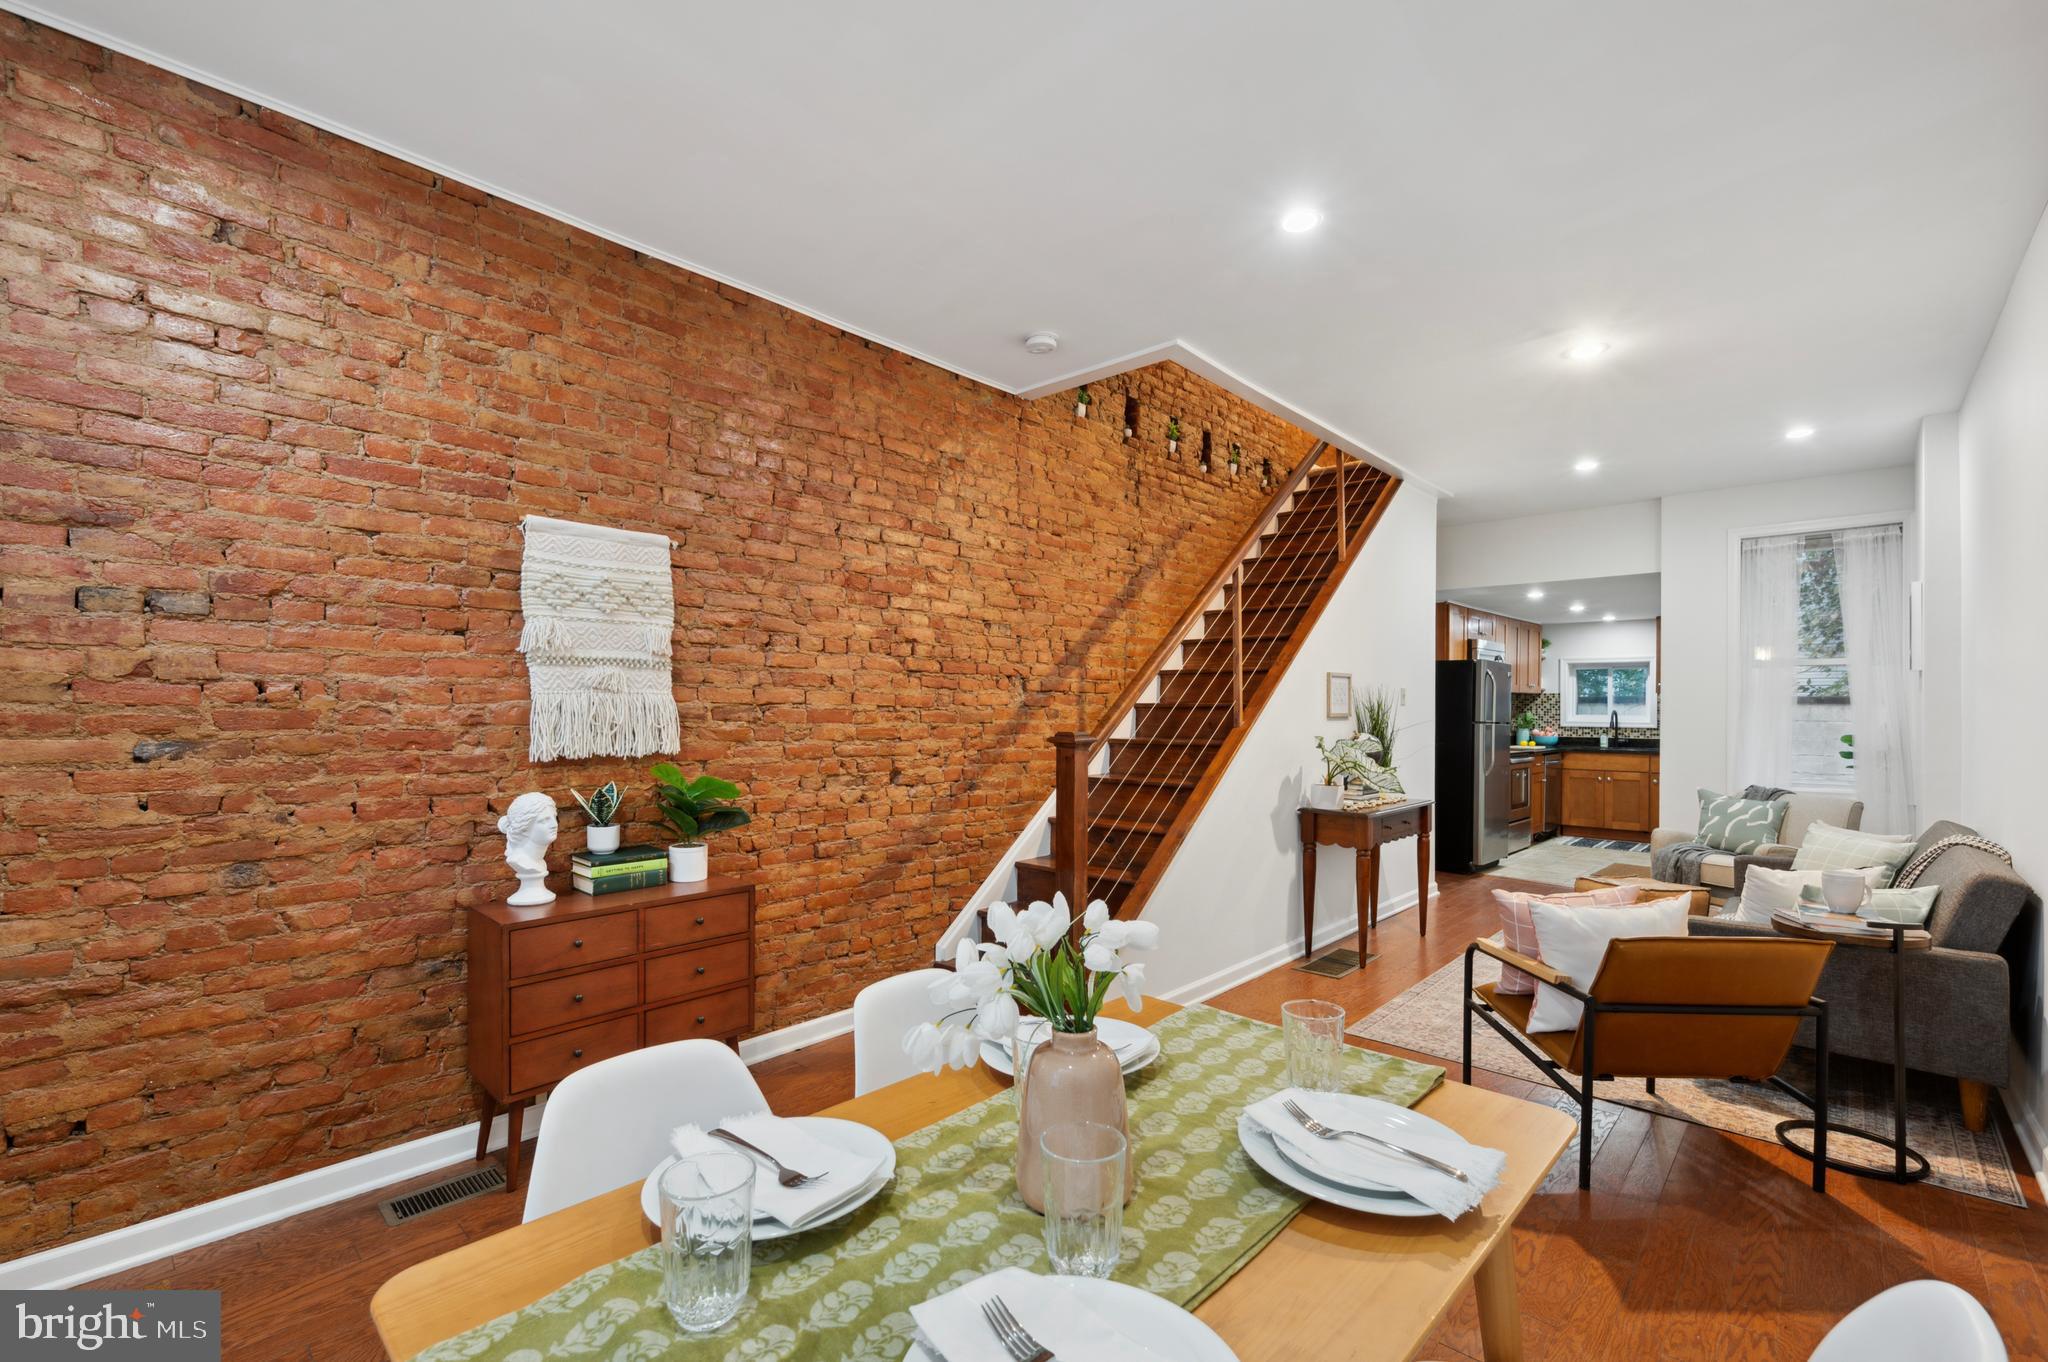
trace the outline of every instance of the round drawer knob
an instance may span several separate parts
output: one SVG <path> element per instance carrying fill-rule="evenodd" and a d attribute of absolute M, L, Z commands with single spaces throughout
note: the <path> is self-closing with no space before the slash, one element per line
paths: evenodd
<path fill-rule="evenodd" d="M 706 918 L 700 915 L 695 918 L 695 925 L 701 926 L 705 924 Z"/>
<path fill-rule="evenodd" d="M 572 1001 L 579 1004 L 583 1002 L 585 995 L 581 993 L 577 993 L 572 996 Z"/>
<path fill-rule="evenodd" d="M 698 1015 L 696 1018 L 696 1024 L 703 1025 L 706 1021 L 706 1016 L 702 1015 Z"/>
<path fill-rule="evenodd" d="M 572 939 L 572 948 L 581 948 L 585 942 L 580 938 Z"/>
<path fill-rule="evenodd" d="M 581 1058 L 583 1054 L 583 1050 L 580 1048 L 576 1048 L 572 1050 L 572 1058 Z"/>
<path fill-rule="evenodd" d="M 695 971 L 697 975 L 703 975 L 707 972 L 705 966 L 698 966 Z"/>

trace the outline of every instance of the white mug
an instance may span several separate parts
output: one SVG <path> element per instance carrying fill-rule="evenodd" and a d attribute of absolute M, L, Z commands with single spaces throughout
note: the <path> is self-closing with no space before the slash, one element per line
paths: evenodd
<path fill-rule="evenodd" d="M 1833 869 L 1822 872 L 1822 894 L 1830 908 L 1839 913 L 1852 914 L 1863 905 L 1868 895 L 1869 881 L 1861 871 L 1852 869 Z"/>

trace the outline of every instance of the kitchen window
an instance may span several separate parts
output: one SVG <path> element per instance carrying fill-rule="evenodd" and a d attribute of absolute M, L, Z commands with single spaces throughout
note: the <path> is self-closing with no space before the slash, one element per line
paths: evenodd
<path fill-rule="evenodd" d="M 1656 701 L 1648 659 L 1571 661 L 1564 664 L 1566 673 L 1562 696 L 1564 725 L 1574 727 L 1607 727 L 1611 716 L 1618 714 L 1620 726 L 1630 728 L 1648 728 L 1657 726 Z"/>

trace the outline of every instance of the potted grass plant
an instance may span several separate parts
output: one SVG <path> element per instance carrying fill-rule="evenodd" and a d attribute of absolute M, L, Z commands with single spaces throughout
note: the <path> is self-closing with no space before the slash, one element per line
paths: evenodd
<path fill-rule="evenodd" d="M 671 883 L 696 883 L 708 878 L 708 849 L 704 840 L 708 835 L 737 828 L 751 822 L 751 815 L 736 802 L 741 792 L 737 784 L 706 774 L 688 777 L 673 763 L 663 762 L 651 767 L 657 810 L 679 839 L 668 847 Z"/>
<path fill-rule="evenodd" d="M 1170 455 L 1177 453 L 1182 436 L 1182 429 L 1177 417 L 1171 417 L 1169 421 L 1166 433 L 1168 450 Z"/>
<path fill-rule="evenodd" d="M 616 851 L 619 847 L 621 830 L 615 822 L 623 800 L 615 782 L 607 782 L 587 798 L 572 787 L 571 794 L 586 816 L 586 847 L 589 852 L 602 854 Z"/>
<path fill-rule="evenodd" d="M 1093 398 L 1084 384 L 1077 390 L 1075 411 L 1078 418 L 1085 420 L 1088 416 Z"/>

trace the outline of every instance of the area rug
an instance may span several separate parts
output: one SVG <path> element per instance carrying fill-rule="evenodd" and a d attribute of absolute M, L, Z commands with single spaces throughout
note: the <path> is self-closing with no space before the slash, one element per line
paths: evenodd
<path fill-rule="evenodd" d="M 1482 873 L 1492 876 L 1514 878 L 1569 887 L 1580 877 L 1619 865 L 1633 867 L 1628 873 L 1645 875 L 1649 873 L 1651 858 L 1646 848 L 1639 852 L 1628 850 L 1631 844 L 1625 843 L 1572 839 L 1559 837 L 1546 840 L 1503 858 L 1493 867 Z"/>
<path fill-rule="evenodd" d="M 1916 1073 L 1908 1088 L 1908 1143 L 1930 1160 L 1932 1184 L 2005 1204 L 2024 1205 L 2021 1189 L 1996 1126 L 1978 1135 L 1964 1127 L 1953 1083 Z M 1639 1079 L 1616 1079 L 1597 1085 L 1596 1098 L 1747 1137 L 1775 1143 L 1775 1126 L 1780 1120 L 1809 1116 L 1807 1109 L 1773 1087 L 1732 1081 L 1662 1079 L 1653 1098 Z M 1461 956 L 1353 1025 L 1349 1035 L 1442 1059 L 1456 1076 L 1462 1036 L 1463 961 Z M 1888 1134 L 1892 1127 L 1891 1070 L 1885 1066 L 1844 1059 L 1831 1066 L 1831 1123 Z M 1476 1068 L 1548 1084 L 1544 1075 L 1482 1021 L 1474 1021 L 1473 1061 Z M 1863 1141 L 1836 1140 L 1835 1156 L 1856 1161 L 1882 1162 L 1889 1152 Z M 1812 1079 L 1810 1052 L 1796 1048 L 1782 1073 L 1787 1080 L 1810 1092 Z M 1482 955 L 1475 962 L 1475 982 L 1496 982 L 1499 964 Z M 1575 1113 L 1574 1104 L 1560 1095 L 1560 1108 Z"/>

